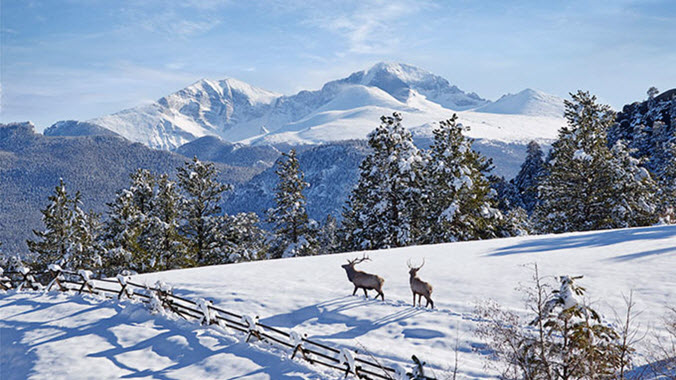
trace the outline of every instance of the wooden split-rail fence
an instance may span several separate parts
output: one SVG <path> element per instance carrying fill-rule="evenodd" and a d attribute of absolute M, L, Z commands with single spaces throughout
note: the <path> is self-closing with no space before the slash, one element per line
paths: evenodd
<path fill-rule="evenodd" d="M 256 318 L 239 314 L 214 306 L 212 302 L 201 299 L 196 301 L 175 295 L 171 288 L 159 282 L 154 286 L 132 282 L 128 276 L 119 275 L 115 278 L 103 278 L 93 279 L 91 271 L 81 270 L 76 272 L 61 269 L 58 265 L 50 265 L 48 271 L 36 273 L 25 267 L 15 271 L 4 271 L 0 267 L 0 289 L 5 290 L 15 289 L 20 290 L 25 289 L 49 291 L 55 289 L 65 292 L 90 293 L 110 298 L 125 299 L 134 299 L 170 311 L 187 320 L 196 321 L 204 325 L 216 325 L 241 332 L 246 335 L 245 342 L 257 340 L 286 348 L 291 351 L 291 358 L 299 358 L 312 365 L 326 367 L 339 371 L 347 378 L 350 375 L 359 379 L 387 379 L 392 380 L 425 379 L 434 380 L 435 378 L 422 375 L 423 368 L 418 359 L 413 355 L 414 365 L 412 372 L 383 365 L 370 354 L 364 355 L 344 348 L 340 349 L 312 340 L 293 331 L 289 332 L 258 322 Z"/>

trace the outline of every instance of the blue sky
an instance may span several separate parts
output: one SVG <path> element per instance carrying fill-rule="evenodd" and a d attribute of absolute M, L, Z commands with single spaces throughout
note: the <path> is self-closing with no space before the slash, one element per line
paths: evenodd
<path fill-rule="evenodd" d="M 369 67 L 380 60 L 414 64 L 444 77 L 461 88 L 493 100 L 504 94 L 530 87 L 561 96 L 578 89 L 590 90 L 615 108 L 645 97 L 646 88 L 654 85 L 663 90 L 676 86 L 676 1 L 612 1 L 487 1 L 465 0 L 439 2 L 431 1 L 225 0 L 1 0 L 0 82 L 2 86 L 1 122 L 31 120 L 41 129 L 62 118 L 84 120 L 152 101 L 205 77 L 216 79 L 234 77 L 266 89 L 288 94 L 304 89 L 318 89 L 323 83 Z"/>

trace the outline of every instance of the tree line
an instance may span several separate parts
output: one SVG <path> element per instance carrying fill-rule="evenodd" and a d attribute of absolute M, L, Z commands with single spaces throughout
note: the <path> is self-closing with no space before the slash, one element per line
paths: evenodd
<path fill-rule="evenodd" d="M 625 139 L 611 138 L 616 116 L 609 106 L 598 103 L 595 96 L 579 91 L 565 102 L 567 126 L 562 128 L 547 157 L 536 142 L 529 143 L 526 158 L 517 176 L 508 182 L 491 174 L 492 161 L 471 148 L 474 141 L 463 134 L 470 129 L 458 122 L 456 115 L 437 124 L 430 149 L 418 149 L 398 112 L 381 118 L 381 124 L 368 135 L 369 154 L 360 165 L 358 181 L 345 204 L 340 222 L 330 215 L 321 224 L 308 218 L 304 193 L 307 186 L 294 149 L 284 154 L 276 164 L 278 183 L 274 190 L 276 206 L 268 210 L 263 221 L 254 213 L 224 214 L 219 206 L 224 192 L 231 190 L 231 186 L 219 183 L 214 165 L 194 159 L 177 168 L 176 179 L 140 169 L 131 174 L 129 187 L 118 191 L 105 216 L 83 211 L 79 193 L 70 196 L 61 180 L 43 213 L 44 230 L 34 230 L 35 239 L 28 241 L 35 270 L 45 269 L 48 264 L 58 262 L 65 268 L 88 268 L 107 275 L 122 271 L 145 272 L 264 259 L 513 236 L 534 233 L 553 233 L 651 225 L 668 218 L 675 202 L 673 170 L 663 169 L 676 167 L 676 139 L 671 128 L 671 144 L 662 143 L 659 179 L 655 180 L 655 170 L 646 166 L 646 158 L 636 157 L 635 150 Z"/>

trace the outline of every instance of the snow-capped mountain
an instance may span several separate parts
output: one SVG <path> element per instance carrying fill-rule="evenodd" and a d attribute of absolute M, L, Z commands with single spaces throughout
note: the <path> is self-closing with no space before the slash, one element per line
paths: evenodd
<path fill-rule="evenodd" d="M 384 63 L 380 62 L 367 70 L 354 73 L 347 78 L 336 82 L 343 83 L 358 84 L 366 86 L 377 87 L 405 104 L 412 95 L 412 91 L 424 96 L 429 100 L 451 110 L 459 111 L 478 107 L 489 102 L 474 93 L 466 93 L 450 83 L 446 79 L 411 65 L 394 63 Z"/>
<path fill-rule="evenodd" d="M 564 111 L 564 102 L 563 98 L 528 88 L 516 94 L 510 94 L 504 95 L 496 101 L 476 109 L 479 112 L 483 112 L 501 114 L 512 114 L 538 116 L 563 117 Z"/>
<path fill-rule="evenodd" d="M 140 142 L 154 148 L 172 149 L 205 135 L 219 135 L 229 140 L 236 140 L 248 137 L 252 134 L 240 134 L 241 128 L 235 128 L 251 120 L 261 118 L 269 112 L 271 105 L 281 95 L 266 90 L 260 89 L 238 80 L 229 78 L 221 81 L 201 80 L 184 89 L 160 99 L 155 103 L 121 111 L 117 113 L 90 121 L 109 129 L 133 141 Z M 260 128 L 258 124 L 256 131 Z"/>
<path fill-rule="evenodd" d="M 183 144 L 206 135 L 218 136 L 228 141 L 255 144 L 284 143 L 298 144 L 317 143 L 350 139 L 363 139 L 377 124 L 381 115 L 398 111 L 403 113 L 405 124 L 408 128 L 430 129 L 431 123 L 447 118 L 458 111 L 461 120 L 472 121 L 479 135 L 497 136 L 507 142 L 524 140 L 523 130 L 536 130 L 538 138 L 553 138 L 562 124 L 562 118 L 547 105 L 552 104 L 546 94 L 524 96 L 523 107 L 498 107 L 496 113 L 518 114 L 516 118 L 486 116 L 491 103 L 474 93 L 466 93 L 439 76 L 410 65 L 390 63 L 378 63 L 369 69 L 353 73 L 345 78 L 326 83 L 320 90 L 302 91 L 294 95 L 286 96 L 252 86 L 234 79 L 215 81 L 205 79 L 153 103 L 95 119 L 90 121 L 109 129 L 131 140 L 162 149 L 174 149 Z M 552 118 L 549 122 L 535 121 L 531 116 Z M 471 109 L 481 109 L 483 113 L 472 113 Z M 519 126 L 516 131 L 508 127 L 515 124 Z"/>

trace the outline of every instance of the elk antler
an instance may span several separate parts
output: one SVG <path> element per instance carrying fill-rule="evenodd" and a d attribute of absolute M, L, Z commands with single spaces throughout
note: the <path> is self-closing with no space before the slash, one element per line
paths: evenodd
<path fill-rule="evenodd" d="M 363 257 L 359 258 L 356 258 L 352 260 L 348 260 L 348 263 L 351 265 L 356 265 L 362 262 L 366 261 L 370 261 L 370 258 L 364 254 Z"/>
<path fill-rule="evenodd" d="M 425 265 L 425 260 L 423 257 L 423 261 L 422 264 L 418 267 L 413 266 L 410 259 L 407 262 L 407 266 L 411 269 L 419 270 L 420 269 Z"/>

